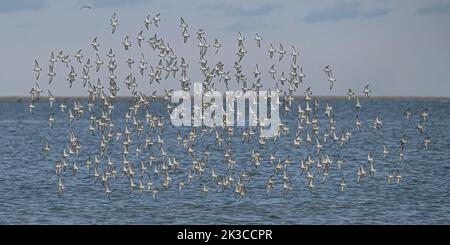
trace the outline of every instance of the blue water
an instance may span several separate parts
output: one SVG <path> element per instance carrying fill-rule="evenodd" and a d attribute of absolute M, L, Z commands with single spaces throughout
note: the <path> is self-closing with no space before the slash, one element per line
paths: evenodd
<path fill-rule="evenodd" d="M 203 178 L 195 176 L 193 182 L 187 186 L 183 193 L 178 192 L 178 182 L 185 178 L 193 160 L 176 141 L 177 128 L 170 128 L 166 120 L 166 131 L 160 134 L 165 141 L 164 148 L 169 156 L 176 156 L 179 166 L 178 172 L 170 171 L 172 181 L 166 191 L 161 190 L 156 200 L 146 191 L 140 198 L 136 190 L 130 194 L 128 177 L 120 177 L 122 146 L 120 141 L 111 143 L 107 154 L 111 155 L 119 173 L 117 180 L 110 180 L 112 199 L 107 198 L 101 181 L 94 183 L 92 167 L 89 172 L 85 166 L 85 160 L 98 152 L 99 134 L 92 136 L 88 131 L 88 115 L 85 101 L 85 113 L 82 118 L 67 126 L 65 115 L 54 108 L 56 123 L 53 129 L 49 128 L 47 122 L 49 108 L 46 101 L 37 102 L 33 115 L 26 111 L 29 102 L 12 100 L 0 102 L 0 224 L 7 224 L 450 224 L 450 159 L 449 100 L 402 100 L 373 99 L 362 101 L 363 107 L 360 116 L 363 126 L 361 133 L 354 128 L 354 103 L 349 103 L 345 100 L 329 100 L 333 106 L 339 137 L 342 129 L 351 128 L 352 136 L 348 144 L 341 148 L 330 140 L 324 145 L 322 153 L 327 153 L 333 161 L 328 178 L 323 184 L 313 168 L 315 189 L 310 193 L 307 188 L 305 174 L 300 175 L 299 161 L 310 153 L 316 160 L 315 145 L 306 146 L 305 135 L 300 149 L 292 146 L 295 133 L 297 100 L 289 116 L 282 116 L 282 121 L 287 123 L 290 133 L 275 143 L 268 141 L 265 146 L 259 147 L 256 139 L 244 144 L 240 144 L 240 134 L 244 128 L 236 128 L 230 145 L 233 158 L 236 162 L 235 170 L 230 172 L 236 178 L 245 169 L 253 176 L 245 182 L 245 198 L 237 199 L 234 193 L 235 187 L 218 192 L 210 178 L 210 167 L 214 166 L 220 176 L 227 172 L 223 162 L 223 147 L 214 145 L 215 131 L 212 135 L 198 136 L 195 147 L 196 154 L 200 159 L 202 150 L 209 144 L 210 155 Z M 65 187 L 64 197 L 59 198 L 57 192 L 58 179 L 55 174 L 55 161 L 61 157 L 71 131 L 75 132 L 82 147 L 79 156 L 70 156 L 68 169 L 62 174 Z M 274 152 L 282 161 L 289 156 L 292 162 L 286 170 L 294 189 L 287 196 L 282 193 L 281 174 L 274 177 L 275 185 L 271 193 L 266 195 L 266 180 L 274 171 L 267 158 Z M 420 119 L 419 113 L 426 107 L 430 115 L 429 121 L 425 123 L 425 134 L 432 140 L 428 150 L 424 149 L 423 138 L 414 127 Z M 116 127 L 123 128 L 123 116 L 129 104 L 128 100 L 117 101 L 113 117 Z M 139 163 L 134 152 L 136 145 L 144 142 L 145 134 L 140 137 L 133 133 L 129 159 L 139 173 Z M 400 136 L 407 134 L 408 142 L 405 151 L 405 160 L 400 164 L 398 160 Z M 368 173 L 367 154 L 370 150 L 374 152 L 377 172 L 372 178 Z M 401 185 L 387 183 L 386 179 L 389 171 L 398 169 L 402 176 Z M 258 149 L 263 159 L 261 167 L 257 169 L 251 165 L 251 149 Z M 318 115 L 322 133 L 326 126 L 324 113 L 325 101 L 321 101 Z M 367 173 L 360 184 L 356 183 L 356 172 L 358 164 L 363 164 Z M 162 176 L 153 177 L 153 169 L 147 166 L 148 177 L 152 178 L 156 189 L 161 188 Z M 380 130 L 372 129 L 371 122 L 378 114 L 384 122 Z M 164 115 L 163 105 L 159 102 L 151 105 L 152 112 Z M 49 139 L 51 151 L 45 160 L 42 151 L 45 139 Z M 347 187 L 344 193 L 339 192 L 339 176 L 345 176 Z M 409 107 L 413 113 L 412 122 L 408 123 L 402 113 Z M 339 154 L 345 161 L 342 171 L 337 169 L 335 162 Z M 382 160 L 383 143 L 388 145 L 391 155 Z M 75 159 L 80 169 L 76 175 L 72 175 L 71 164 Z M 203 183 L 207 183 L 210 191 L 206 196 L 202 193 Z M 101 158 L 100 170 L 105 167 L 106 155 Z M 155 143 L 152 147 L 153 153 L 158 157 L 159 151 Z M 151 150 L 143 151 L 143 158 L 147 157 Z M 190 128 L 181 128 L 183 136 Z M 72 102 L 67 100 L 66 105 L 73 106 Z"/>

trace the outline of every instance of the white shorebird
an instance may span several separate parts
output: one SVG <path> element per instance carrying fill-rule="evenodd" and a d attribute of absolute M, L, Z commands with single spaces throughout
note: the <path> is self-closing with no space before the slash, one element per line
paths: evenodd
<path fill-rule="evenodd" d="M 53 66 L 57 60 L 55 57 L 53 52 L 51 52 L 51 55 L 49 60 L 48 60 L 50 64 L 49 65 L 49 66 Z"/>
<path fill-rule="evenodd" d="M 35 60 L 34 65 L 33 71 L 35 72 L 35 79 L 38 80 L 39 80 L 40 75 L 40 71 L 42 71 L 42 70 L 39 66 L 39 64 L 37 60 Z"/>
<path fill-rule="evenodd" d="M 378 117 L 380 116 L 378 116 L 374 119 L 373 124 L 374 129 L 380 129 L 382 125 L 382 120 Z"/>
<path fill-rule="evenodd" d="M 355 122 L 356 128 L 357 128 L 360 133 L 361 131 L 361 126 L 362 124 L 360 120 L 358 115 L 356 115 Z"/>
<path fill-rule="evenodd" d="M 47 156 L 50 150 L 50 148 L 48 140 L 46 140 L 43 150 L 44 159 L 46 156 Z"/>
<path fill-rule="evenodd" d="M 364 87 L 363 92 L 366 97 L 369 97 L 369 93 L 372 91 L 369 89 L 369 84 L 368 84 Z"/>
<path fill-rule="evenodd" d="M 425 149 L 428 150 L 428 146 L 431 142 L 431 141 L 429 137 L 425 137 L 425 140 L 424 138 L 423 142 L 425 146 Z"/>
<path fill-rule="evenodd" d="M 155 15 L 152 20 L 153 20 L 153 22 L 156 28 L 157 26 L 158 28 L 158 23 L 161 21 L 159 12 L 158 14 Z"/>
<path fill-rule="evenodd" d="M 186 31 L 188 30 L 183 30 L 182 32 L 183 42 L 186 43 L 187 43 L 187 41 L 190 36 L 190 34 Z"/>
<path fill-rule="evenodd" d="M 152 19 L 150 15 L 147 15 L 146 19 L 144 20 L 144 24 L 146 29 L 149 30 L 149 28 L 152 23 Z"/>
<path fill-rule="evenodd" d="M 141 47 L 142 42 L 144 39 L 143 35 L 143 31 L 141 30 L 137 35 L 136 37 L 137 41 L 139 47 Z"/>
<path fill-rule="evenodd" d="M 297 58 L 299 55 L 299 53 L 293 44 L 291 47 L 292 48 L 291 55 L 293 59 L 294 60 L 292 60 L 294 64 L 297 62 Z"/>
<path fill-rule="evenodd" d="M 392 173 L 393 172 L 389 172 L 388 177 L 387 175 L 387 180 L 388 184 L 391 184 L 392 182 L 392 180 L 394 177 Z"/>
<path fill-rule="evenodd" d="M 336 81 L 336 80 L 331 74 L 330 72 L 328 75 L 329 86 L 330 90 L 332 90 L 334 86 L 334 84 Z"/>
<path fill-rule="evenodd" d="M 95 37 L 92 42 L 91 45 L 95 51 L 96 49 L 97 53 L 99 51 L 98 48 L 100 45 L 97 41 L 98 39 L 99 38 Z"/>
<path fill-rule="evenodd" d="M 385 144 L 383 147 L 383 159 L 384 159 L 388 156 L 389 152 L 387 145 Z"/>
<path fill-rule="evenodd" d="M 129 68 L 130 69 L 131 69 L 133 64 L 134 64 L 134 60 L 130 58 L 128 58 L 126 62 Z"/>
<path fill-rule="evenodd" d="M 213 45 L 213 46 L 215 49 L 216 50 L 215 53 L 216 55 L 218 53 L 219 49 L 221 46 L 221 45 L 216 37 Z"/>
<path fill-rule="evenodd" d="M 344 177 L 341 177 L 340 184 L 339 185 L 341 193 L 342 192 L 344 192 L 346 185 Z"/>
<path fill-rule="evenodd" d="M 114 13 L 111 18 L 110 20 L 110 24 L 112 28 L 112 34 L 114 34 L 118 25 L 119 25 L 119 22 L 117 18 L 116 13 Z"/>
<path fill-rule="evenodd" d="M 74 56 L 78 63 L 82 63 L 81 59 L 83 58 L 82 51 L 82 49 L 79 49 Z"/>
<path fill-rule="evenodd" d="M 50 64 L 49 66 L 49 70 L 47 76 L 48 74 L 49 80 L 48 84 L 49 83 L 50 85 L 56 75 L 56 73 L 55 73 L 53 65 Z"/>
<path fill-rule="evenodd" d="M 404 112 L 404 114 L 405 116 L 410 123 L 411 120 L 411 116 L 412 114 L 409 108 Z"/>
<path fill-rule="evenodd" d="M 128 50 L 132 45 L 129 40 L 129 36 L 128 37 L 127 35 L 122 43 L 124 47 L 125 50 Z"/>
<path fill-rule="evenodd" d="M 421 114 L 421 116 L 424 122 L 427 122 L 428 117 L 429 113 L 428 115 L 428 111 L 426 108 Z"/>
<path fill-rule="evenodd" d="M 206 185 L 206 183 L 203 184 L 203 189 L 202 190 L 205 196 L 207 194 L 209 190 L 208 189 Z"/>
<path fill-rule="evenodd" d="M 280 42 L 278 51 L 279 55 L 279 61 L 281 61 L 284 55 L 285 53 L 286 55 L 286 51 L 284 49 L 282 44 Z"/>
<path fill-rule="evenodd" d="M 61 197 L 64 195 L 64 185 L 61 177 L 59 177 L 58 186 L 58 196 Z"/>
<path fill-rule="evenodd" d="M 355 107 L 356 109 L 360 109 L 362 107 L 360 103 L 359 97 L 357 95 L 356 99 L 356 103 Z"/>
<path fill-rule="evenodd" d="M 352 90 L 353 89 L 348 89 L 348 92 L 346 94 L 349 102 L 351 100 L 352 96 L 356 95 L 355 94 Z"/>
<path fill-rule="evenodd" d="M 400 172 L 401 171 L 397 170 L 395 176 L 397 183 L 397 185 L 399 185 L 402 177 L 400 174 Z"/>
<path fill-rule="evenodd" d="M 273 47 L 273 46 L 271 43 L 268 50 L 270 58 L 272 59 L 274 54 L 276 51 Z"/>
<path fill-rule="evenodd" d="M 181 22 L 179 26 L 180 27 L 182 31 L 187 29 L 188 27 L 188 25 L 183 18 L 184 17 L 180 17 L 180 22 Z"/>
<path fill-rule="evenodd" d="M 255 39 L 257 47 L 260 48 L 261 44 L 261 42 L 263 39 L 257 32 L 255 35 Z"/>

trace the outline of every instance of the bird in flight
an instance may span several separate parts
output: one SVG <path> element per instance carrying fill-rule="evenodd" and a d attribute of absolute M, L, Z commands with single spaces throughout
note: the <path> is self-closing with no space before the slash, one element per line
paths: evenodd
<path fill-rule="evenodd" d="M 84 5 L 80 7 L 80 10 L 90 10 L 93 8 L 89 5 Z"/>

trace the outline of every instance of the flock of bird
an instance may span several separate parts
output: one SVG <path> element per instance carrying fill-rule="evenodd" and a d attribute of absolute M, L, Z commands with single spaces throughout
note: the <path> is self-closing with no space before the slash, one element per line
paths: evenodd
<path fill-rule="evenodd" d="M 126 35 L 121 44 L 126 53 L 133 47 L 141 51 L 139 59 L 116 60 L 112 47 L 105 55 L 101 54 L 102 45 L 97 37 L 93 38 L 90 45 L 95 53 L 95 59 L 85 58 L 81 49 L 72 56 L 62 51 L 50 54 L 47 76 L 49 86 L 60 77 L 66 78 L 68 88 L 82 80 L 82 87 L 87 87 L 87 100 L 74 98 L 72 107 L 62 99 L 57 99 L 49 89 L 48 94 L 48 126 L 54 128 L 58 116 L 64 119 L 69 135 L 62 153 L 55 157 L 54 165 L 57 178 L 57 194 L 62 197 L 65 189 L 64 178 L 67 174 L 78 175 L 83 161 L 86 168 L 86 174 L 92 176 L 94 182 L 101 181 L 106 197 L 111 198 L 114 191 L 110 184 L 117 179 L 128 185 L 130 192 L 149 193 L 154 199 L 172 187 L 182 191 L 190 186 L 206 194 L 210 191 L 228 191 L 238 198 L 243 198 L 246 193 L 246 187 L 255 175 L 266 175 L 266 185 L 260 188 L 269 195 L 275 189 L 287 194 L 294 189 L 293 179 L 304 179 L 305 186 L 296 186 L 313 192 L 316 184 L 330 182 L 343 193 L 351 177 L 360 185 L 366 176 L 374 176 L 377 172 L 377 161 L 390 161 L 391 166 L 386 172 L 387 184 L 401 182 L 400 166 L 405 156 L 405 149 L 409 142 L 406 134 L 400 138 L 397 154 L 392 154 L 386 143 L 382 148 L 367 152 L 367 162 L 346 162 L 341 153 L 335 153 L 332 149 L 345 149 L 354 135 L 366 130 L 383 130 L 383 121 L 379 115 L 373 120 L 371 129 L 360 119 L 362 108 L 360 97 L 369 100 L 371 91 L 367 84 L 359 96 L 350 88 L 345 94 L 348 103 L 354 103 L 354 124 L 338 129 L 333 107 L 329 102 L 321 109 L 318 98 L 312 96 L 311 87 L 306 88 L 297 108 L 293 110 L 294 94 L 306 78 L 302 68 L 298 63 L 300 53 L 293 45 L 289 55 L 280 42 L 276 50 L 273 44 L 268 43 L 268 59 L 272 61 L 276 54 L 279 62 L 291 55 L 289 72 L 277 72 L 275 64 L 271 65 L 267 71 L 267 78 L 275 83 L 276 91 L 284 95 L 278 104 L 285 115 L 294 115 L 295 124 L 289 128 L 287 122 L 281 123 L 277 134 L 272 139 L 259 135 L 259 126 L 250 126 L 238 128 L 231 126 L 215 127 L 180 127 L 176 136 L 168 133 L 177 129 L 168 129 L 167 120 L 175 105 L 170 101 L 175 89 L 165 90 L 163 98 L 157 96 L 156 91 L 148 95 L 139 90 L 139 86 L 160 86 L 179 80 L 179 88 L 188 92 L 192 84 L 188 73 L 190 66 L 183 57 L 178 58 L 167 41 L 158 36 L 157 30 L 161 21 L 160 14 L 147 16 L 133 43 L 131 36 Z M 232 82 L 243 91 L 259 91 L 262 87 L 263 72 L 257 64 L 250 75 L 246 74 L 241 63 L 247 53 L 246 45 L 252 45 L 262 50 L 264 38 L 256 33 L 254 40 L 248 42 L 242 33 L 238 32 L 236 60 L 231 70 L 226 70 L 224 62 L 208 65 L 207 55 L 210 48 L 217 55 L 222 45 L 216 37 L 210 45 L 203 29 L 197 29 L 196 35 L 202 84 L 205 92 L 215 90 L 215 84 L 224 84 L 228 91 Z M 77 122 L 82 123 L 98 145 L 83 145 L 72 125 Z M 121 116 L 116 108 L 119 89 L 125 89 L 131 96 L 128 109 Z M 271 149 L 283 138 L 293 138 L 292 143 L 282 146 L 292 152 L 303 148 L 308 154 L 279 154 Z M 424 148 L 428 148 L 430 140 L 424 133 L 429 114 L 426 109 L 421 114 L 416 127 L 423 140 Z M 32 98 L 27 110 L 33 114 L 43 91 L 36 82 L 30 92 Z M 185 46 L 191 41 L 189 26 L 182 17 L 179 24 L 181 39 Z M 322 69 L 332 91 L 336 82 L 331 66 L 327 65 Z M 57 146 L 50 138 L 45 140 L 43 150 L 44 157 L 48 157 Z M 116 71 L 119 66 L 131 71 L 123 80 L 124 87 L 119 86 Z M 236 157 L 236 152 L 242 151 L 239 145 L 248 145 L 252 155 L 245 160 Z M 115 34 L 120 25 L 118 16 L 115 12 L 110 19 L 111 33 Z M 33 70 L 36 80 L 41 80 L 44 72 L 36 59 Z M 146 57 L 149 48 L 156 53 L 153 66 Z M 59 64 L 68 72 L 63 75 L 56 74 L 55 67 Z M 415 116 L 408 108 L 404 113 L 405 120 L 410 121 Z M 333 169 L 338 177 L 335 181 L 327 179 Z M 163 104 L 164 108 L 155 112 L 151 107 Z M 343 172 L 346 167 L 354 176 L 344 176 Z M 210 154 L 220 154 L 219 158 L 211 160 Z M 176 141 L 176 148 L 165 141 Z M 107 71 L 108 77 L 101 77 L 102 71 Z M 203 109 L 212 105 L 204 103 Z M 123 119 L 123 125 L 115 124 Z M 133 74 L 133 69 L 138 71 L 137 75 Z"/>

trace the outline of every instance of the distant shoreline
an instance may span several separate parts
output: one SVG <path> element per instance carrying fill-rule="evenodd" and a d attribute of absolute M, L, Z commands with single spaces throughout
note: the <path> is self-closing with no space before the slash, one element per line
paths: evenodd
<path fill-rule="evenodd" d="M 377 100 L 381 100 L 385 99 L 392 100 L 450 100 L 450 97 L 438 96 L 370 96 L 370 99 Z M 0 102 L 4 101 L 25 100 L 26 101 L 30 100 L 30 96 L 0 96 Z M 314 96 L 313 94 L 312 98 L 318 98 L 322 100 L 346 100 L 348 96 L 326 96 L 320 95 Z M 87 96 L 55 96 L 59 99 L 69 100 L 74 99 L 87 99 Z M 132 98 L 132 96 L 117 96 L 116 99 L 121 100 L 128 100 Z M 304 99 L 306 96 L 294 96 L 295 99 Z M 39 100 L 44 100 L 48 98 L 48 96 L 41 96 Z M 157 99 L 162 99 L 164 96 L 156 96 Z M 365 97 L 360 95 L 360 99 L 368 99 Z M 151 96 L 146 96 L 149 98 Z"/>

